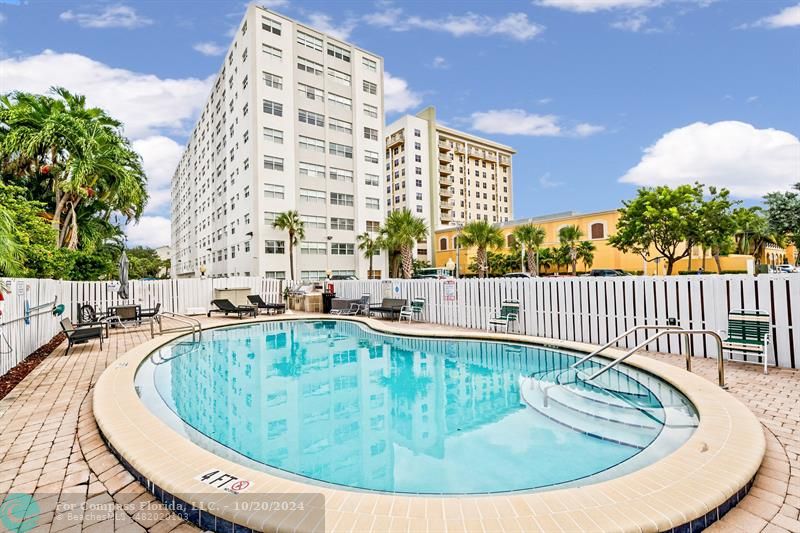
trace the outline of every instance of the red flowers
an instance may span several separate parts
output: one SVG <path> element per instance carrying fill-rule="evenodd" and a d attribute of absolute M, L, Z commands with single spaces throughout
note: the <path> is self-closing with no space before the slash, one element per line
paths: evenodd
<path fill-rule="evenodd" d="M 43 165 L 40 170 L 42 174 L 46 174 L 45 175 L 49 174 L 50 170 L 50 166 L 48 165 Z"/>

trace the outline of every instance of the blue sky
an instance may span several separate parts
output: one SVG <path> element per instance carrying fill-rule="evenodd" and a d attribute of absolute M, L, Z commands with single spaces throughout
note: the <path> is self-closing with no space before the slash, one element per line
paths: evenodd
<path fill-rule="evenodd" d="M 698 180 L 730 187 L 737 196 L 753 204 L 766 191 L 784 188 L 800 179 L 800 5 L 796 0 L 542 0 L 444 2 L 267 0 L 259 3 L 344 38 L 385 58 L 388 121 L 434 104 L 443 123 L 514 146 L 515 217 L 524 217 L 564 210 L 591 211 L 618 207 L 639 185 L 676 184 Z M 0 0 L 0 93 L 13 90 L 44 91 L 51 85 L 62 85 L 87 95 L 91 103 L 102 106 L 127 123 L 127 132 L 142 155 L 151 181 L 152 202 L 143 222 L 128 230 L 132 242 L 156 244 L 168 242 L 169 180 L 182 147 L 207 94 L 209 79 L 215 74 L 246 4 L 242 2 L 208 1 L 49 2 Z"/>

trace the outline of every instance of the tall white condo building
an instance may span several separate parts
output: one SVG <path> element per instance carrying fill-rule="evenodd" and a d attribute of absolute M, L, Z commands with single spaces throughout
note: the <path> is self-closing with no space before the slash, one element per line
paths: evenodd
<path fill-rule="evenodd" d="M 374 257 L 374 272 L 367 273 L 369 261 L 358 252 L 357 234 L 376 231 L 384 218 L 384 204 L 380 181 L 384 158 L 382 58 L 317 31 L 271 11 L 251 4 L 238 30 L 172 180 L 172 225 L 173 275 L 177 277 L 252 275 L 280 278 L 323 279 L 329 270 L 335 275 L 380 276 L 385 264 L 383 256 Z M 295 250 L 295 273 L 290 272 L 288 233 L 271 227 L 276 215 L 296 209 L 305 225 L 305 238 Z"/>

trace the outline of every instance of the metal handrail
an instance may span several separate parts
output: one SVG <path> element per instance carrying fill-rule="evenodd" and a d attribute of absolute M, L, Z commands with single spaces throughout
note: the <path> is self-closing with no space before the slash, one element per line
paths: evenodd
<path fill-rule="evenodd" d="M 617 358 L 584 380 L 591 381 L 616 366 L 641 349 L 662 336 L 672 334 L 686 335 L 686 361 L 687 371 L 691 371 L 691 354 L 689 350 L 689 335 L 701 334 L 702 335 L 711 335 L 717 341 L 718 349 L 718 381 L 721 388 L 726 388 L 725 382 L 724 369 L 723 342 L 721 337 L 718 332 L 711 330 L 671 330 L 660 331 Z"/>
<path fill-rule="evenodd" d="M 585 356 L 575 363 L 571 365 L 571 368 L 575 368 L 611 346 L 622 339 L 639 330 L 658 329 L 668 330 L 683 329 L 679 326 L 675 325 L 639 325 L 631 328 L 616 337 L 591 353 Z"/>
<path fill-rule="evenodd" d="M 154 318 L 158 323 L 159 329 L 158 333 L 162 334 L 170 332 L 183 331 L 187 329 L 187 327 L 163 328 L 161 318 L 165 316 L 170 318 L 180 323 L 185 324 L 191 329 L 193 342 L 196 334 L 198 338 L 202 339 L 202 323 L 198 320 L 192 317 L 178 313 L 167 311 L 162 311 Z M 153 322 L 151 319 L 151 337 L 155 338 L 155 332 L 153 326 Z"/>

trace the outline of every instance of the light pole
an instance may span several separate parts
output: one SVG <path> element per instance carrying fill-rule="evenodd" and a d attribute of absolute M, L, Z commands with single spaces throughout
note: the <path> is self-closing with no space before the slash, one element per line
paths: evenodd
<path fill-rule="evenodd" d="M 525 264 L 525 244 L 521 244 L 521 272 L 525 273 L 526 269 Z"/>
<path fill-rule="evenodd" d="M 456 272 L 455 278 L 458 279 L 460 278 L 460 252 L 461 244 L 460 239 L 462 226 L 459 222 L 457 225 L 457 234 L 455 239 L 456 249 L 456 269 L 455 274 Z"/>

